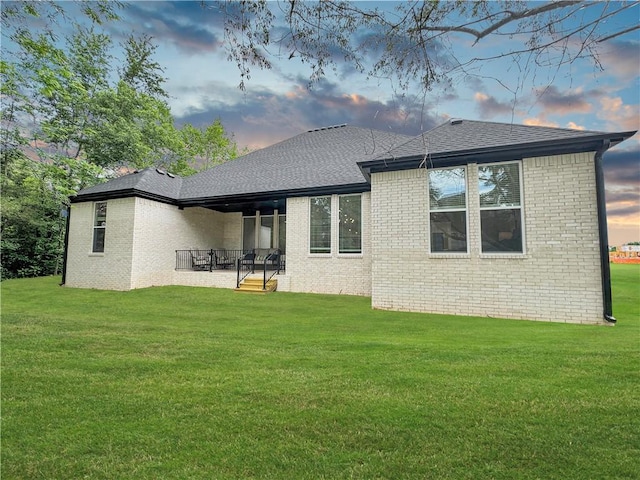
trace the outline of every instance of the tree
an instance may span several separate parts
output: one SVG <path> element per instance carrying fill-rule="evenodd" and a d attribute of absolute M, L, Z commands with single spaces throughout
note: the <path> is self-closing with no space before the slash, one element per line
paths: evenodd
<path fill-rule="evenodd" d="M 2 192 L 0 231 L 1 271 L 0 275 L 1 279 L 56 274 L 61 271 L 66 220 L 63 213 L 68 203 L 69 196 L 82 188 L 95 184 L 104 173 L 102 169 L 84 160 L 60 156 L 53 157 L 50 162 L 33 162 L 19 150 L 13 150 L 11 155 L 3 157 L 2 174 L 0 181 Z"/>
<path fill-rule="evenodd" d="M 549 68 L 553 72 L 586 56 L 599 69 L 598 51 L 601 45 L 640 27 L 637 22 L 630 27 L 618 27 L 615 19 L 631 14 L 638 1 L 577 1 L 527 2 L 511 0 L 444 1 L 440 0 L 366 3 L 332 0 L 313 2 L 294 0 L 275 2 L 260 1 L 227 1 L 214 4 L 223 12 L 228 59 L 236 62 L 240 72 L 240 88 L 244 87 L 253 67 L 270 69 L 274 58 L 297 58 L 310 66 L 312 82 L 323 77 L 328 69 L 336 69 L 340 61 L 373 77 L 393 79 L 403 90 L 416 83 L 428 90 L 439 82 L 450 81 L 458 74 L 479 74 L 479 68 L 495 59 L 510 57 L 524 76 L 542 68 Z M 458 58 L 451 47 L 457 40 L 472 41 L 473 47 L 491 38 L 497 39 L 501 49 L 492 57 L 476 57 L 472 54 L 466 59 Z"/>
<path fill-rule="evenodd" d="M 114 73 L 111 37 L 94 29 L 104 21 L 115 19 L 116 4 L 105 2 L 79 2 L 81 9 L 93 22 L 85 27 L 75 20 L 71 21 L 73 34 L 62 40 L 56 35 L 58 22 L 67 20 L 65 9 L 57 2 L 3 2 L 2 7 L 3 36 L 10 41 L 4 43 L 0 65 L 2 195 L 0 226 L 2 263 L 1 278 L 56 274 L 60 272 L 64 241 L 65 219 L 62 214 L 68 205 L 70 195 L 111 175 L 121 166 L 140 167 L 155 165 L 171 168 L 172 160 L 181 169 L 183 148 L 179 132 L 175 129 L 163 87 L 162 68 L 152 59 L 155 48 L 150 37 L 129 38 L 124 45 L 124 64 L 119 68 L 120 80 Z M 43 25 L 40 30 L 29 28 L 27 19 L 39 16 Z M 13 50 L 5 48 L 5 43 L 13 46 Z"/>
<path fill-rule="evenodd" d="M 237 145 L 233 140 L 225 131 L 220 119 L 216 119 L 213 123 L 205 128 L 197 128 L 190 124 L 183 125 L 180 131 L 185 150 L 185 157 L 194 159 L 198 164 L 193 166 L 199 171 L 205 170 L 214 166 L 225 162 L 238 156 L 238 150 Z"/>

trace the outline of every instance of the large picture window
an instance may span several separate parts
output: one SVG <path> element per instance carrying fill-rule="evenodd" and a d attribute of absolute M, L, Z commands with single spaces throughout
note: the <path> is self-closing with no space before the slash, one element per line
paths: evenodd
<path fill-rule="evenodd" d="M 326 254 L 331 252 L 331 196 L 323 196 L 319 197 L 312 197 L 310 200 L 310 253 L 315 254 Z"/>
<path fill-rule="evenodd" d="M 347 195 L 339 197 L 339 253 L 344 254 L 358 254 L 362 253 L 362 222 L 361 195 Z"/>
<path fill-rule="evenodd" d="M 466 177 L 464 168 L 449 168 L 429 170 L 430 240 L 430 249 L 431 253 L 467 252 L 467 220 Z"/>
<path fill-rule="evenodd" d="M 523 252 L 521 185 L 520 162 L 506 163 L 479 166 L 479 186 L 482 252 Z"/>
<path fill-rule="evenodd" d="M 96 202 L 94 209 L 93 240 L 92 245 L 92 252 L 97 253 L 103 253 L 105 244 L 106 219 L 107 215 L 107 202 Z"/>

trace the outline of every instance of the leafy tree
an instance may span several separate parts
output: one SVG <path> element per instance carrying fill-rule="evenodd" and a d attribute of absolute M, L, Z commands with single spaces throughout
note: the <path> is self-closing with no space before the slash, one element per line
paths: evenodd
<path fill-rule="evenodd" d="M 230 159 L 237 155 L 237 147 L 225 133 L 220 120 L 202 131 L 191 127 L 183 132 L 176 129 L 167 101 L 168 95 L 164 88 L 163 68 L 154 59 L 156 47 L 150 36 L 128 37 L 121 45 L 123 59 L 119 63 L 112 53 L 114 46 L 111 38 L 98 29 L 105 22 L 117 20 L 118 2 L 75 2 L 91 21 L 88 27 L 69 17 L 67 5 L 52 1 L 36 2 L 22 1 L 1 3 L 3 35 L 15 48 L 10 50 L 3 48 L 0 69 L 1 171 L 2 202 L 0 223 L 2 256 L 1 278 L 57 274 L 61 267 L 65 218 L 61 214 L 68 205 L 68 198 L 80 189 L 102 181 L 122 168 L 161 167 L 181 175 L 189 175 L 204 167 Z M 69 22 L 74 33 L 65 38 L 58 38 L 60 22 Z M 39 29 L 32 28 L 28 20 L 38 17 L 41 25 Z"/>
<path fill-rule="evenodd" d="M 162 86 L 165 80 L 162 76 L 163 70 L 160 64 L 153 60 L 153 56 L 157 47 L 154 45 L 150 36 L 144 35 L 139 39 L 130 34 L 123 46 L 126 56 L 125 66 L 120 71 L 120 78 L 134 90 L 145 93 L 154 98 L 166 98 L 169 96 Z"/>
<path fill-rule="evenodd" d="M 184 147 L 180 133 L 175 129 L 163 87 L 162 68 L 153 59 L 155 48 L 150 37 L 129 37 L 123 45 L 124 61 L 118 68 L 119 78 L 114 73 L 113 43 L 110 37 L 96 29 L 102 22 L 115 20 L 119 3 L 104 2 L 79 2 L 82 12 L 92 20 L 90 27 L 68 17 L 66 4 L 55 2 L 5 2 L 1 4 L 3 36 L 14 49 L 3 48 L 0 64 L 2 193 L 0 226 L 2 257 L 1 278 L 43 275 L 60 273 L 66 219 L 63 215 L 69 196 L 114 174 L 118 167 L 176 166 L 177 173 L 192 172 L 184 167 Z M 59 22 L 70 22 L 74 33 L 65 39 L 57 38 Z M 39 17 L 40 29 L 30 28 L 29 19 Z"/>
<path fill-rule="evenodd" d="M 185 151 L 186 158 L 193 158 L 197 164 L 193 166 L 199 171 L 205 170 L 214 166 L 225 162 L 238 156 L 239 152 L 236 143 L 228 135 L 225 131 L 220 119 L 216 119 L 212 124 L 204 128 L 197 128 L 188 123 L 182 126 L 180 132 Z"/>
<path fill-rule="evenodd" d="M 23 277 L 56 274 L 61 271 L 65 229 L 65 218 L 63 213 L 68 203 L 68 197 L 79 189 L 95 184 L 104 173 L 101 168 L 83 160 L 60 156 L 53 157 L 50 163 L 32 161 L 19 150 L 13 150 L 13 154 L 3 157 L 3 174 L 0 180 L 3 198 L 0 207 L 1 222 L 0 220 L 1 278 Z"/>
<path fill-rule="evenodd" d="M 511 58 L 524 77 L 546 67 L 551 74 L 581 58 L 590 58 L 599 69 L 598 51 L 602 44 L 640 27 L 637 22 L 630 27 L 618 27 L 615 19 L 632 14 L 639 3 L 635 1 L 575 1 L 571 0 L 536 2 L 505 0 L 446 1 L 358 2 L 331 0 L 308 2 L 297 0 L 274 2 L 261 1 L 216 2 L 209 7 L 222 10 L 229 59 L 236 62 L 240 72 L 240 88 L 250 76 L 252 67 L 270 69 L 274 59 L 297 57 L 311 68 L 310 80 L 314 81 L 325 76 L 327 69 L 336 69 L 340 61 L 372 77 L 393 79 L 402 89 L 417 83 L 427 90 L 439 82 L 451 81 L 457 74 L 480 75 L 480 67 L 498 58 Z M 460 40 L 471 40 L 473 46 L 492 40 L 498 51 L 493 57 L 470 56 L 465 59 L 457 57 L 451 46 Z"/>

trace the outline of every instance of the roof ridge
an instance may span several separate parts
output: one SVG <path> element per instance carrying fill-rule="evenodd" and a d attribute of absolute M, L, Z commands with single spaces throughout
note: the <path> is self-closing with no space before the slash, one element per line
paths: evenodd
<path fill-rule="evenodd" d="M 450 125 L 458 125 L 466 123 L 485 124 L 508 126 L 520 128 L 541 129 L 560 130 L 568 132 L 579 132 L 603 134 L 609 132 L 598 130 L 573 128 L 547 125 L 530 125 L 521 123 L 502 121 L 484 120 L 470 119 L 458 117 L 451 117 L 446 121 L 429 130 L 426 131 L 421 134 L 427 134 L 436 129 Z"/>
<path fill-rule="evenodd" d="M 345 127 L 349 124 L 345 123 L 343 124 L 339 124 L 323 127 L 321 127 L 314 129 L 307 130 L 306 134 L 307 133 L 315 132 L 320 131 L 333 129 Z"/>

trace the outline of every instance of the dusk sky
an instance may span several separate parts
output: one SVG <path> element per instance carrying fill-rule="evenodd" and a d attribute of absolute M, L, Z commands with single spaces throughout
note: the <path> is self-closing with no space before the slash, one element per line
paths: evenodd
<path fill-rule="evenodd" d="M 295 58 L 287 61 L 288 54 L 269 71 L 253 70 L 244 92 L 239 89 L 240 75 L 234 63 L 227 61 L 219 11 L 215 7 L 203 8 L 199 2 L 131 2 L 121 13 L 123 20 L 108 27 L 115 40 L 132 32 L 151 35 L 158 46 L 156 59 L 164 67 L 172 112 L 178 124 L 188 122 L 198 126 L 208 125 L 218 117 L 240 147 L 260 148 L 314 128 L 347 123 L 352 125 L 413 135 L 430 129 L 451 117 L 601 131 L 630 131 L 640 129 L 640 34 L 637 29 L 602 45 L 599 58 L 603 70 L 594 67 L 592 62 L 581 61 L 558 71 L 531 69 L 526 74 L 509 59 L 480 64 L 473 70 L 474 76 L 458 73 L 449 87 L 435 89 L 423 97 L 417 88 L 401 98 L 388 80 L 370 79 L 347 65 L 340 65 L 338 71 L 308 88 L 309 69 Z M 605 155 L 605 167 L 610 245 L 640 240 L 640 136 L 636 135 Z M 490 56 L 508 37 L 498 40 L 488 37 L 472 47 L 473 38 L 457 35 L 448 47 L 459 61 L 473 57 Z M 640 20 L 640 6 L 636 5 L 621 18 L 611 18 L 609 28 L 637 25 Z M 585 22 L 584 18 L 576 16 L 576 22 Z"/>

